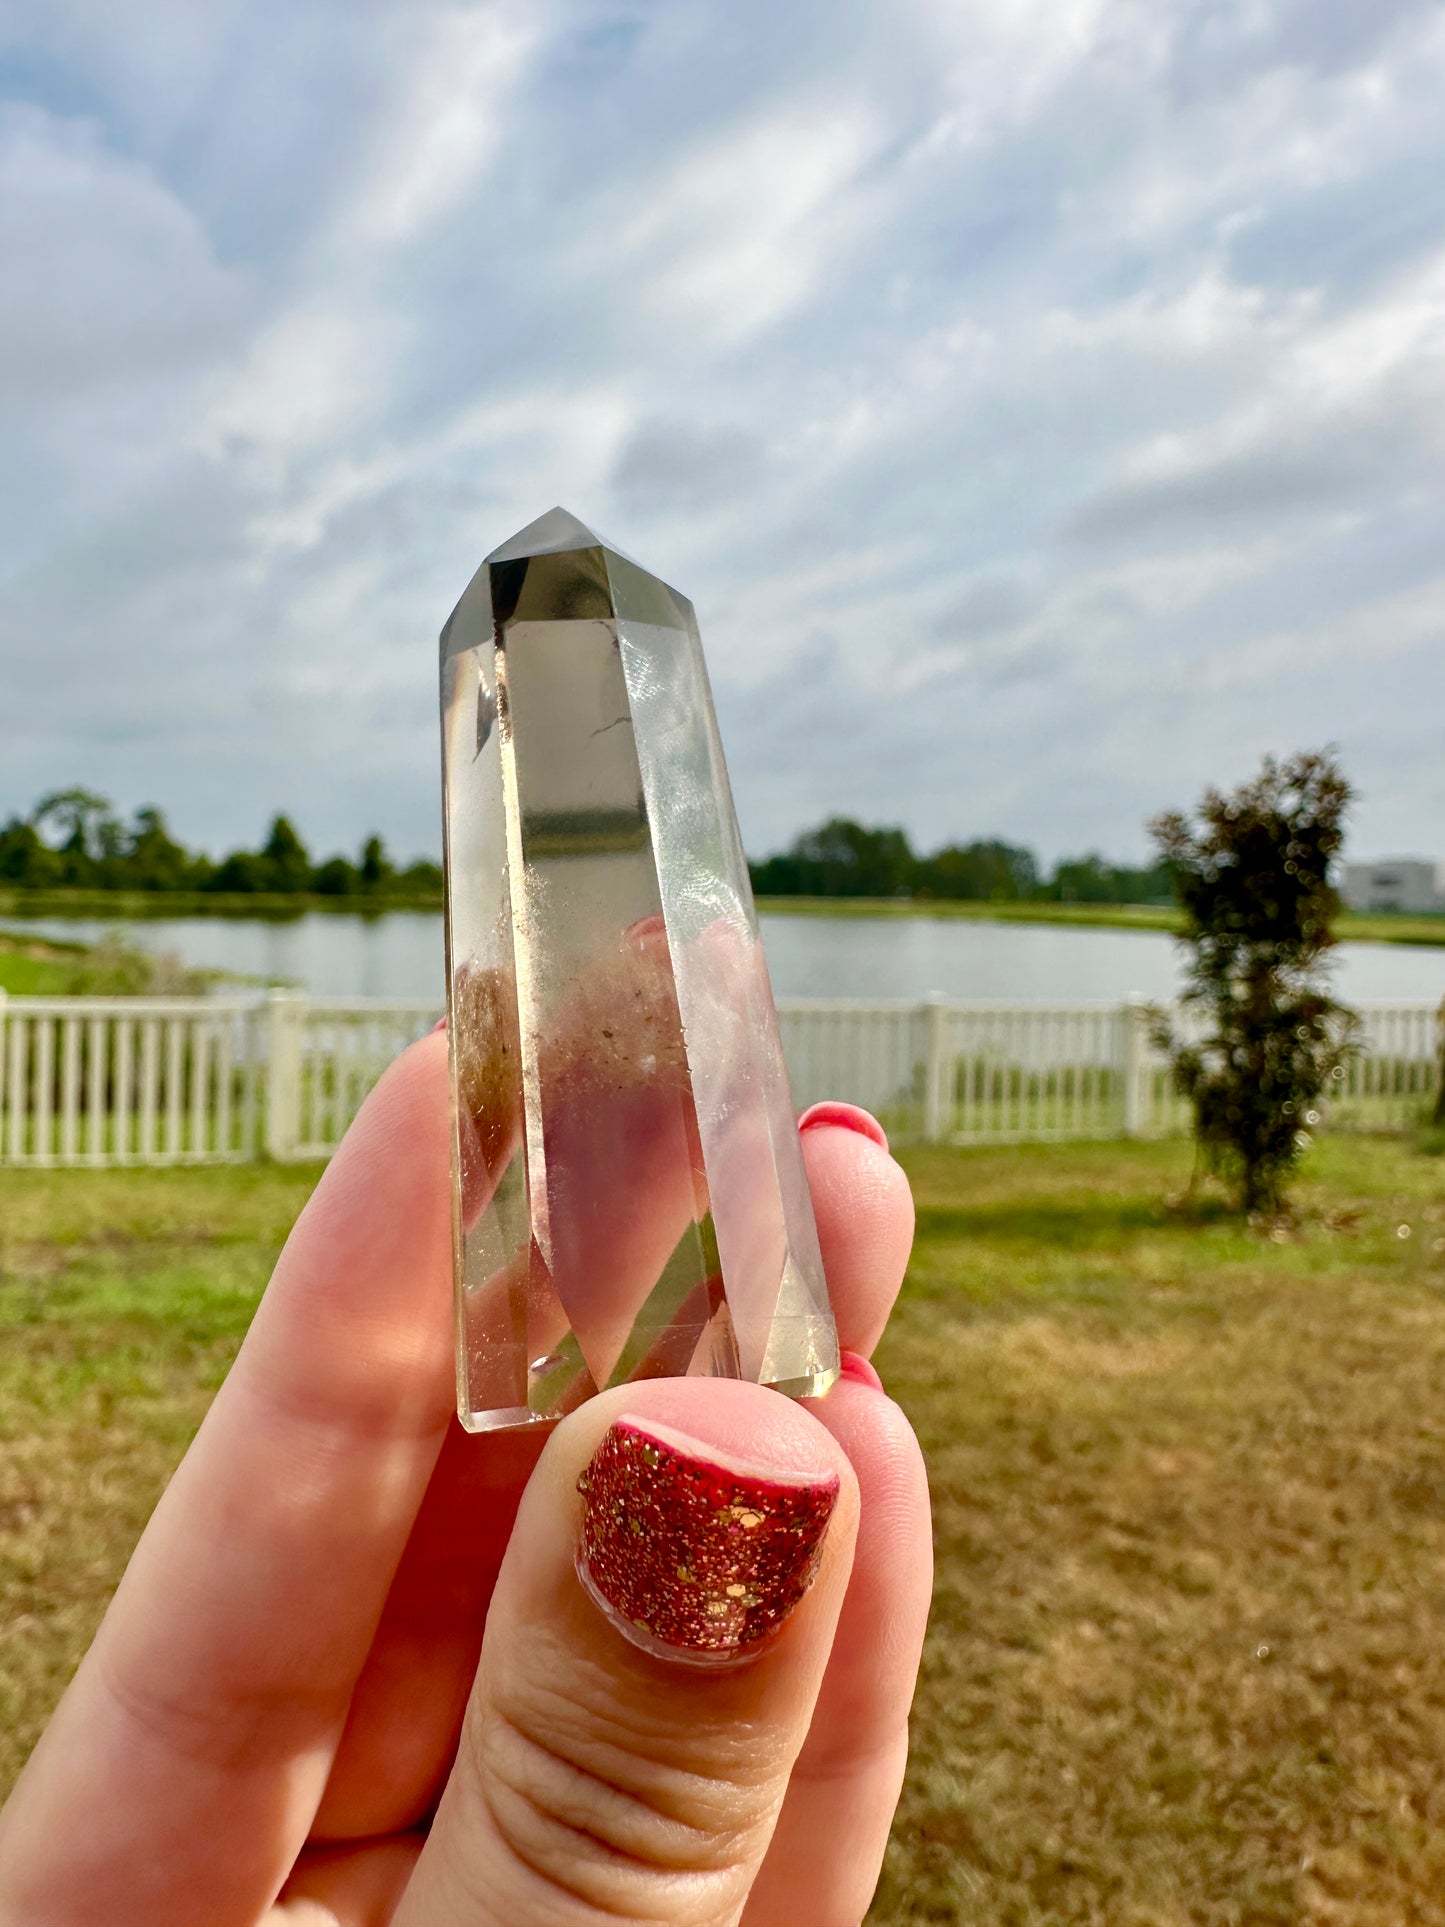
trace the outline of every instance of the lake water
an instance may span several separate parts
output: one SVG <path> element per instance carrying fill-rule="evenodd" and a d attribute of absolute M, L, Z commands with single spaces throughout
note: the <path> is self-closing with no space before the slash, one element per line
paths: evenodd
<path fill-rule="evenodd" d="M 1173 940 L 1161 933 L 909 917 L 868 919 L 772 915 L 764 917 L 764 937 L 775 990 L 779 996 L 998 999 L 1014 1002 L 1119 1002 L 1133 995 L 1166 1000 L 1179 988 L 1178 954 Z M 176 953 L 185 962 L 267 982 L 287 982 L 321 995 L 441 1000 L 443 981 L 441 918 L 438 913 L 390 913 L 374 919 L 315 912 L 284 922 L 213 917 L 143 920 L 124 925 L 128 938 L 151 950 Z M 1355 943 L 1337 951 L 1336 992 L 1349 1001 L 1410 1001 L 1445 997 L 1445 948 Z M 93 941 L 117 925 L 97 920 L 42 919 L 0 927 L 72 940 Z"/>

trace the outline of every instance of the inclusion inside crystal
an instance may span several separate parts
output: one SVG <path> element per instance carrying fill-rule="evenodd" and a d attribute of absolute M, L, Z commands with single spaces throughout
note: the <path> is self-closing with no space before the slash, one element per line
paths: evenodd
<path fill-rule="evenodd" d="M 837 1346 L 766 970 L 695 620 L 686 601 L 557 509 L 492 554 L 469 586 L 441 637 L 459 1413 L 472 1430 L 518 1425 L 560 1415 L 603 1386 L 661 1374 L 741 1375 L 801 1396 L 824 1390 L 837 1374 Z"/>

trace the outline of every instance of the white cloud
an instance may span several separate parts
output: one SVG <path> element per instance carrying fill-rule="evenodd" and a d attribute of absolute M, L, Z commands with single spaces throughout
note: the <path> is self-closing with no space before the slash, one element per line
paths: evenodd
<path fill-rule="evenodd" d="M 200 222 L 148 167 L 110 148 L 93 122 L 54 115 L 32 105 L 0 105 L 0 258 L 7 264 L 0 280 L 0 393 L 28 411 L 118 383 L 175 373 L 214 350 L 230 322 L 240 291 L 236 278 L 224 271 Z"/>
<path fill-rule="evenodd" d="M 1008 0 L 987 8 L 960 7 L 949 0 L 923 0 L 916 15 L 945 65 L 945 103 L 910 149 L 912 159 L 935 159 L 950 152 L 977 152 L 1041 115 L 1051 98 L 1090 62 L 1102 62 L 1107 69 L 1125 68 L 1131 81 L 1148 80 L 1160 65 L 1168 34 L 1169 9 L 1112 0 Z"/>
<path fill-rule="evenodd" d="M 357 180 L 350 184 L 335 240 L 341 248 L 363 250 L 414 243 L 434 224 L 455 211 L 478 186 L 500 150 L 527 62 L 543 42 L 548 10 L 544 0 L 528 0 L 526 5 L 485 0 L 481 3 L 409 10 L 391 24 L 390 36 L 401 81 Z"/>
<path fill-rule="evenodd" d="M 1438 401 L 1445 386 L 1445 252 L 1444 248 L 1420 260 L 1373 298 L 1300 344 L 1296 378 L 1302 391 L 1317 394 L 1325 405 L 1353 405 L 1405 379 L 1419 400 L 1426 401 L 1432 388 Z"/>
<path fill-rule="evenodd" d="M 1231 316 L 1232 326 L 1205 333 L 1231 345 L 1238 365 L 1223 410 L 1188 425 L 1152 434 L 1121 452 L 1099 495 L 1080 510 L 1081 526 L 1102 529 L 1183 511 L 1203 516 L 1224 511 L 1230 496 L 1255 511 L 1275 502 L 1361 501 L 1379 490 L 1382 471 L 1390 469 L 1401 484 L 1435 463 L 1445 440 L 1445 253 L 1429 257 L 1338 319 L 1326 319 L 1314 289 L 1277 304 L 1254 297 L 1208 305 Z M 1174 334 L 1161 315 L 1157 346 L 1166 346 Z"/>
<path fill-rule="evenodd" d="M 232 445 L 244 459 L 255 459 L 257 478 L 266 483 L 280 478 L 287 457 L 335 443 L 373 414 L 384 395 L 389 368 L 383 327 L 377 316 L 352 312 L 342 304 L 319 301 L 288 309 L 261 331 L 208 413 L 199 437 L 202 446 L 219 455 Z"/>
<path fill-rule="evenodd" d="M 1072 575 L 1039 591 L 1034 608 L 1017 611 L 975 640 L 921 652 L 905 665 L 896 680 L 904 692 L 922 691 L 941 678 L 972 670 L 989 675 L 1012 664 L 1046 663 L 1053 672 L 1066 660 L 1073 679 L 1113 690 L 1124 698 L 1140 667 L 1133 650 L 1120 651 L 1141 629 L 1175 620 L 1230 589 L 1253 580 L 1282 559 L 1285 547 L 1275 539 L 1144 557 Z"/>
<path fill-rule="evenodd" d="M 1391 662 L 1427 651 L 1437 657 L 1445 654 L 1445 576 L 1438 576 L 1393 595 L 1381 596 L 1326 620 L 1251 637 L 1213 649 L 1196 668 L 1201 689 L 1232 691 L 1279 683 L 1296 674 L 1316 677 L 1336 664 L 1378 671 Z"/>
<path fill-rule="evenodd" d="M 794 307 L 810 292 L 826 264 L 830 246 L 843 238 L 836 201 L 877 147 L 880 134 L 863 106 L 843 98 L 775 113 L 685 157 L 640 210 L 603 240 L 624 275 L 635 277 L 640 300 L 668 320 L 725 346 L 740 342 Z"/>
<path fill-rule="evenodd" d="M 1296 341 L 1319 313 L 1320 295 L 1316 288 L 1274 290 L 1240 284 L 1216 260 L 1210 259 L 1182 289 L 1150 287 L 1115 303 L 1080 309 L 1055 309 L 1043 321 L 1043 340 L 1063 352 L 1112 350 L 1153 361 L 1226 360 L 1236 369 L 1244 356 L 1254 357 L 1271 343 Z"/>

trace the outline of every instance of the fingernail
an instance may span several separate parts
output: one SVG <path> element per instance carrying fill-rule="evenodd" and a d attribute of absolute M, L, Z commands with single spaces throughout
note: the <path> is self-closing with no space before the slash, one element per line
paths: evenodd
<path fill-rule="evenodd" d="M 828 1126 L 848 1129 L 866 1137 L 885 1151 L 889 1149 L 888 1139 L 881 1125 L 869 1112 L 859 1107 L 839 1101 L 827 1101 L 814 1105 L 804 1112 L 797 1123 L 800 1132 L 821 1126 Z"/>
<path fill-rule="evenodd" d="M 435 1034 L 446 1030 L 448 1021 L 444 1014 L 432 1027 L 431 1034 Z"/>
<path fill-rule="evenodd" d="M 614 1625 L 633 1643 L 656 1656 L 709 1665 L 755 1653 L 795 1609 L 816 1576 L 826 1529 L 840 1490 L 837 1475 L 794 1478 L 722 1461 L 707 1447 L 667 1427 L 625 1418 L 613 1423 L 577 1485 L 584 1498 L 577 1566 L 583 1585 Z"/>
<path fill-rule="evenodd" d="M 881 1378 L 869 1360 L 861 1355 L 844 1349 L 840 1357 L 840 1377 L 882 1392 L 884 1388 Z"/>

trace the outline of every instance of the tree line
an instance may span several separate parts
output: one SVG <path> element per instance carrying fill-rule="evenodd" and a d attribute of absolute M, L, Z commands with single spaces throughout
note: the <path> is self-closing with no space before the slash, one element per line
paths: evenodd
<path fill-rule="evenodd" d="M 238 849 L 218 860 L 188 848 L 173 835 L 160 808 L 145 806 L 124 822 L 108 800 L 79 786 L 46 795 L 27 816 L 13 816 L 0 827 L 0 885 L 26 889 L 75 888 L 170 893 L 319 895 L 331 897 L 441 899 L 442 867 L 427 859 L 398 867 L 377 835 L 366 837 L 355 860 L 343 855 L 314 859 L 288 815 L 276 815 L 259 849 Z M 1096 854 L 1061 860 L 1046 874 L 1030 849 L 993 838 L 946 845 L 926 856 L 915 852 L 902 828 L 876 828 L 837 816 L 797 837 L 788 849 L 749 866 L 758 896 L 854 897 L 1100 903 L 1170 902 L 1171 878 L 1166 863 L 1140 869 L 1113 863 Z"/>
<path fill-rule="evenodd" d="M 138 809 L 128 823 L 118 816 L 107 799 L 76 786 L 46 795 L 27 816 L 13 816 L 0 827 L 0 884 L 25 889 L 72 888 L 166 893 L 319 895 L 335 898 L 441 900 L 441 865 L 424 859 L 401 867 L 391 860 L 380 835 L 366 838 L 355 861 L 341 854 L 315 860 L 287 815 L 277 814 L 258 850 L 238 849 L 219 859 L 189 849 L 172 835 L 162 811 L 152 805 Z"/>
<path fill-rule="evenodd" d="M 1167 860 L 1138 868 L 1112 863 L 1096 853 L 1061 860 L 1045 873 L 1032 850 L 993 838 L 945 845 L 928 855 L 916 854 L 901 828 L 874 828 L 837 816 L 797 837 L 788 850 L 749 866 L 757 896 L 849 897 L 1100 903 L 1167 903 L 1173 901 L 1172 874 Z"/>

